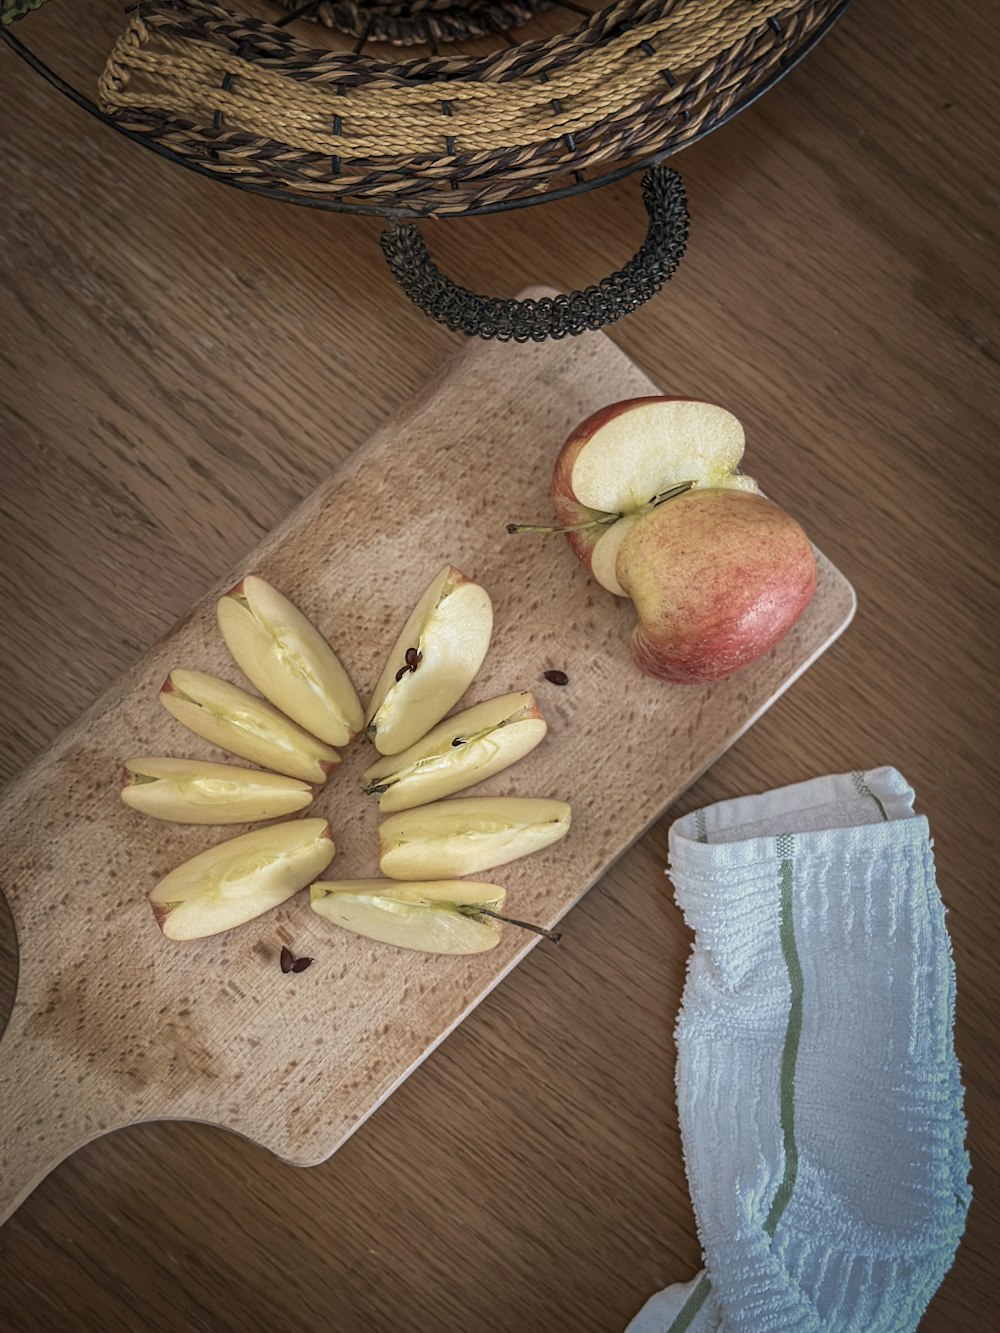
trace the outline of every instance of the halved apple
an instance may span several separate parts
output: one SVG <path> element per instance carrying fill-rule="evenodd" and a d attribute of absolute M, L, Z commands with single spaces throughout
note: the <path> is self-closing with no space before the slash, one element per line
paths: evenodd
<path fill-rule="evenodd" d="M 445 719 L 408 750 L 382 759 L 366 770 L 364 793 L 378 796 L 380 808 L 388 812 L 408 809 L 463 790 L 510 766 L 539 744 L 548 729 L 534 696 L 529 692 L 515 692 L 491 699 Z"/>
<path fill-rule="evenodd" d="M 617 596 L 627 596 L 615 573 L 619 546 L 638 518 L 656 506 L 665 493 L 689 483 L 694 488 L 727 488 L 756 491 L 756 482 L 736 471 L 743 453 L 744 433 L 740 421 L 724 408 L 706 402 L 664 397 L 644 397 L 614 403 L 593 414 L 578 426 L 563 445 L 555 463 L 551 491 L 558 523 L 579 529 L 565 534 L 576 555 L 597 581 Z"/>
<path fill-rule="evenodd" d="M 571 806 L 558 800 L 505 797 L 475 797 L 440 801 L 391 816 L 379 826 L 380 870 L 390 878 L 403 880 L 436 879 L 477 873 L 506 863 L 551 845 L 565 836 L 571 824 Z"/>
<path fill-rule="evenodd" d="M 175 718 L 204 739 L 242 758 L 307 782 L 323 783 L 340 758 L 336 751 L 311 735 L 270 704 L 228 682 L 199 671 L 176 669 L 171 671 L 160 692 L 160 701 Z"/>
<path fill-rule="evenodd" d="M 159 819 L 190 824 L 232 824 L 274 819 L 296 813 L 309 805 L 313 798 L 312 786 L 290 777 L 235 766 L 180 758 L 143 756 L 129 759 L 124 762 L 124 783 L 121 793 L 122 800 L 133 809 Z"/>
<path fill-rule="evenodd" d="M 403 627 L 380 678 L 367 710 L 366 733 L 381 754 L 397 754 L 415 743 L 456 704 L 477 674 L 489 646 L 493 619 L 492 604 L 486 591 L 449 564 L 431 582 Z"/>
<path fill-rule="evenodd" d="M 314 883 L 309 893 L 313 910 L 334 924 L 365 937 L 402 948 L 441 954 L 470 954 L 493 949 L 501 937 L 498 923 L 477 913 L 484 908 L 495 910 L 502 904 L 506 891 L 495 885 L 459 880 L 450 880 L 403 884 L 385 879 L 365 879 Z"/>
<path fill-rule="evenodd" d="M 313 735 L 333 746 L 345 746 L 360 732 L 364 724 L 364 711 L 349 677 L 327 640 L 293 603 L 264 579 L 248 575 L 217 603 L 218 625 L 231 655 L 245 676 L 269 701 Z"/>
<path fill-rule="evenodd" d="M 189 940 L 210 936 L 244 924 L 287 900 L 317 877 L 331 862 L 336 851 L 328 823 L 322 819 L 305 819 L 269 826 L 223 842 L 188 860 L 164 877 L 148 895 L 155 917 L 165 937 L 175 940 Z"/>

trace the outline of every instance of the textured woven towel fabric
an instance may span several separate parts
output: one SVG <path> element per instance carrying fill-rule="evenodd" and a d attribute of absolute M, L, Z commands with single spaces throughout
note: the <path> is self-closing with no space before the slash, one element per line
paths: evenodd
<path fill-rule="evenodd" d="M 678 902 L 695 937 L 677 1030 L 677 1091 L 686 1167 L 704 1258 L 704 1272 L 651 1298 L 629 1325 L 628 1333 L 904 1333 L 915 1328 L 954 1258 L 970 1201 L 962 1088 L 953 1043 L 955 974 L 926 820 L 913 813 L 913 792 L 896 769 L 882 768 L 814 780 L 761 795 L 722 802 L 676 821 L 670 832 L 670 871 Z"/>

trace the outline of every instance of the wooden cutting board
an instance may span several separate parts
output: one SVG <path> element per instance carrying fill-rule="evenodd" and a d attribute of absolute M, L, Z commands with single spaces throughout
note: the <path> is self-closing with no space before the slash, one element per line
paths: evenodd
<path fill-rule="evenodd" d="M 145 894 L 166 871 L 207 846 L 245 830 L 180 826 L 144 819 L 118 799 L 120 761 L 139 752 L 225 757 L 186 732 L 157 702 L 157 690 L 170 667 L 193 667 L 239 680 L 215 628 L 215 598 L 246 572 L 260 573 L 286 592 L 326 632 L 365 698 L 408 611 L 432 576 L 449 560 L 486 586 L 496 606 L 493 645 L 466 703 L 515 689 L 534 689 L 551 726 L 546 742 L 527 758 L 475 792 L 555 797 L 573 802 L 574 826 L 564 843 L 487 875 L 506 887 L 509 913 L 551 925 L 845 628 L 855 608 L 852 588 L 821 555 L 817 596 L 795 629 L 768 657 L 730 680 L 710 687 L 668 686 L 638 674 L 626 654 L 632 610 L 590 581 L 561 538 L 505 535 L 506 521 L 548 518 L 551 463 L 570 427 L 601 404 L 658 390 L 605 336 L 595 336 L 538 346 L 471 345 L 214 590 L 6 791 L 0 804 L 0 876 L 20 940 L 19 990 L 0 1048 L 0 1221 L 62 1160 L 85 1143 L 115 1128 L 160 1118 L 206 1121 L 241 1133 L 295 1166 L 323 1162 L 537 942 L 535 936 L 507 927 L 496 951 L 464 959 L 427 956 L 374 944 L 333 928 L 310 911 L 306 894 L 234 933 L 187 944 L 167 943 L 156 929 Z M 338 849 L 329 877 L 376 875 L 376 803 L 360 794 L 358 777 L 374 753 L 359 741 L 309 811 L 329 817 Z M 277 958 L 283 943 L 316 961 L 302 974 L 281 974 Z M 554 666 L 569 673 L 568 687 L 547 684 L 541 673 Z"/>

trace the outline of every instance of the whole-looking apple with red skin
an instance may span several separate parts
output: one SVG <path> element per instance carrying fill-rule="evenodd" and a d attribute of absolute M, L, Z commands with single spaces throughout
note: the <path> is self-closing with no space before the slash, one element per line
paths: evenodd
<path fill-rule="evenodd" d="M 610 592 L 633 599 L 639 622 L 631 638 L 631 656 L 643 671 L 670 681 L 697 684 L 722 679 L 762 656 L 785 635 L 811 601 L 816 585 L 816 561 L 807 535 L 789 515 L 761 495 L 753 479 L 737 471 L 744 450 L 744 432 L 738 419 L 719 405 L 677 398 L 645 397 L 614 403 L 591 415 L 572 432 L 556 459 L 551 492 L 558 520 L 582 565 Z"/>

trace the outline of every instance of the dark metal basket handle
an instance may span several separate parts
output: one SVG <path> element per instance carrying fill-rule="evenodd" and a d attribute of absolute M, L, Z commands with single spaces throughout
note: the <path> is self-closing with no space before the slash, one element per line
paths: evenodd
<path fill-rule="evenodd" d="M 536 300 L 503 299 L 479 295 L 452 283 L 434 264 L 422 236 L 413 224 L 395 224 L 381 235 L 381 247 L 392 272 L 410 299 L 430 317 L 455 332 L 487 339 L 521 342 L 559 338 L 601 328 L 615 322 L 648 301 L 674 273 L 685 251 L 689 220 L 683 184 L 676 170 L 654 166 L 643 176 L 642 189 L 649 222 L 646 238 L 635 255 L 624 267 L 585 291 Z"/>

